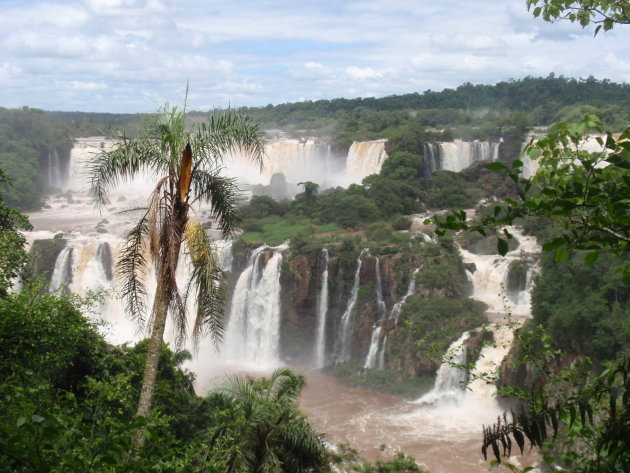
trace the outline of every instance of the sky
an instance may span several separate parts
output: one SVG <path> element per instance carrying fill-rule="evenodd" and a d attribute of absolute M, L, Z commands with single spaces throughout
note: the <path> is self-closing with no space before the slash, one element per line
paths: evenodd
<path fill-rule="evenodd" d="M 567 22 L 549 24 L 528 13 L 525 0 L 81 0 L 0 0 L 0 106 L 11 108 L 26 106 L 48 110 L 103 112 L 151 112 L 167 103 L 182 104 L 189 83 L 188 101 L 193 110 L 250 106 L 335 98 L 375 97 L 456 87 L 462 83 L 487 84 L 530 76 L 562 75 L 576 78 L 592 76 L 617 82 L 630 82 L 630 26 L 621 26 L 593 38 L 593 31 Z"/>

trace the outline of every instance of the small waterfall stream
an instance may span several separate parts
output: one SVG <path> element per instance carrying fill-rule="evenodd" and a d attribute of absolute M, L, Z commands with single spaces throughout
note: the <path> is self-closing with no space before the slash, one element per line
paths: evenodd
<path fill-rule="evenodd" d="M 323 262 L 323 268 L 320 281 L 320 290 L 317 299 L 317 308 L 316 337 L 313 364 L 315 368 L 323 368 L 326 364 L 326 325 L 329 300 L 328 293 L 328 268 L 329 252 L 325 247 L 320 255 Z"/>
<path fill-rule="evenodd" d="M 374 326 L 369 350 L 364 363 L 364 368 L 375 369 L 373 368 L 384 369 L 385 361 L 385 351 L 388 335 L 382 336 L 383 325 L 377 321 Z M 397 322 L 403 305 L 410 296 L 414 295 L 416 286 L 415 277 L 419 269 L 415 269 L 411 276 L 406 293 L 401 300 L 393 305 L 387 320 L 391 320 L 395 323 Z M 380 272 L 377 270 L 377 280 L 380 286 Z M 386 308 L 383 301 L 383 315 Z M 377 293 L 377 301 L 378 299 L 378 291 Z"/>
<path fill-rule="evenodd" d="M 353 323 L 352 314 L 358 297 L 360 282 L 360 272 L 364 255 L 368 253 L 369 249 L 365 248 L 361 250 L 357 260 L 357 267 L 354 278 L 350 296 L 344 313 L 341 318 L 340 327 L 335 359 L 338 364 L 349 360 L 351 356 L 351 352 Z"/>
<path fill-rule="evenodd" d="M 380 322 L 383 320 L 386 310 L 386 305 L 383 299 L 382 282 L 380 267 L 380 260 L 377 256 L 375 264 L 376 294 L 377 315 L 373 328 L 369 349 L 364 364 L 364 368 L 372 368 L 376 365 L 383 328 Z"/>

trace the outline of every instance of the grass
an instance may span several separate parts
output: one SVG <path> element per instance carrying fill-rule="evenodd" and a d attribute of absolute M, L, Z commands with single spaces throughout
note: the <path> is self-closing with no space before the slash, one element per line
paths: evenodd
<path fill-rule="evenodd" d="M 289 220 L 283 219 L 277 216 L 270 216 L 257 220 L 262 227 L 262 231 L 255 231 L 245 232 L 239 237 L 246 242 L 262 242 L 272 246 L 278 245 L 300 233 L 305 234 L 338 233 L 342 233 L 342 229 L 337 225 L 333 223 L 329 223 L 321 225 L 316 225 L 309 219 Z"/>

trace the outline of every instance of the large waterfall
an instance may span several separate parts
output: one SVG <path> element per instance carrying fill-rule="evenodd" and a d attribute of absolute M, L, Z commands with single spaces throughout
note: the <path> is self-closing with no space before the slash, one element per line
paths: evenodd
<path fill-rule="evenodd" d="M 428 179 L 436 170 L 447 170 L 457 172 L 466 168 L 476 162 L 484 160 L 497 161 L 499 157 L 499 152 L 500 142 L 478 141 L 469 141 L 455 140 L 452 142 L 428 142 L 424 144 L 425 157 L 424 174 Z"/>
<path fill-rule="evenodd" d="M 224 358 L 234 361 L 262 366 L 271 366 L 279 364 L 280 301 L 280 271 L 282 259 L 282 252 L 287 246 L 274 248 L 272 256 L 266 261 L 268 247 L 262 246 L 255 249 L 249 259 L 248 266 L 240 275 L 234 288 L 230 313 L 225 335 L 224 352 Z"/>
<path fill-rule="evenodd" d="M 348 153 L 346 168 L 346 173 L 350 182 L 360 183 L 364 177 L 373 174 L 378 174 L 384 162 L 388 157 L 385 148 L 385 144 L 387 140 L 373 140 L 375 141 L 353 142 Z"/>
<path fill-rule="evenodd" d="M 606 147 L 599 143 L 606 143 L 606 135 L 591 134 L 581 141 L 577 147 L 580 151 L 584 151 L 590 153 L 601 153 L 606 151 Z M 539 160 L 532 160 L 528 155 L 524 155 L 520 158 L 523 162 L 522 173 L 524 178 L 530 178 L 535 175 L 539 167 Z M 532 133 L 526 136 L 521 148 L 522 152 L 526 145 L 533 140 L 536 141 L 541 135 L 534 133 Z M 576 146 L 572 144 L 571 148 L 576 150 Z M 601 163 L 601 165 L 606 165 L 606 163 Z"/>

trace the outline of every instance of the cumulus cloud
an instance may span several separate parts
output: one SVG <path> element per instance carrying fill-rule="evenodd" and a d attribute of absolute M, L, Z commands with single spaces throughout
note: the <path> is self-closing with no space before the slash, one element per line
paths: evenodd
<path fill-rule="evenodd" d="M 379 78 L 383 76 L 382 73 L 375 70 L 371 67 L 364 67 L 348 66 L 345 70 L 350 79 L 362 80 L 369 79 Z"/>
<path fill-rule="evenodd" d="M 463 82 L 486 83 L 532 75 L 560 74 L 585 77 L 591 74 L 619 81 L 628 79 L 627 45 L 630 41 L 630 28 L 619 28 L 593 39 L 592 32 L 568 23 L 549 24 L 532 18 L 523 1 L 483 2 L 476 0 L 446 0 L 442 2 L 419 2 L 415 0 L 353 0 L 341 2 L 311 2 L 296 0 L 289 5 L 275 0 L 250 1 L 245 9 L 241 2 L 154 0 L 37 0 L 4 5 L 0 23 L 0 106 L 28 105 L 47 109 L 121 111 L 149 111 L 166 101 L 182 100 L 185 83 L 190 80 L 192 106 L 263 105 L 297 100 L 402 93 L 457 86 Z"/>

